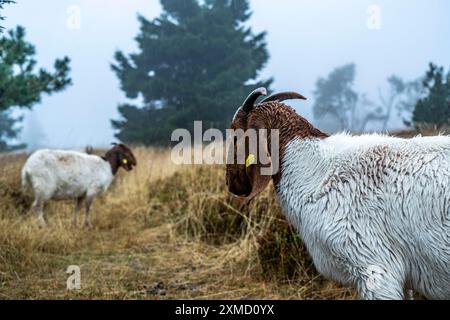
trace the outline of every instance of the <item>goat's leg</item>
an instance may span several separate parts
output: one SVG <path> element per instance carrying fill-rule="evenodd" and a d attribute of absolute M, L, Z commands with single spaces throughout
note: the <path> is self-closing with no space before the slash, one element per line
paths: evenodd
<path fill-rule="evenodd" d="M 38 216 L 38 222 L 41 227 L 47 227 L 47 223 L 45 219 L 45 203 L 42 199 L 38 198 L 36 198 L 35 203 L 34 201 L 33 207 L 36 212 Z"/>
<path fill-rule="evenodd" d="M 85 227 L 89 228 L 87 229 L 92 229 L 91 214 L 91 208 L 93 201 L 94 198 L 92 197 L 87 197 L 86 200 L 86 208 L 85 223 Z"/>
<path fill-rule="evenodd" d="M 391 274 L 388 270 L 390 268 L 378 267 L 369 267 L 361 276 L 357 284 L 357 288 L 362 299 L 369 300 L 405 300 L 404 290 L 404 286 L 402 277 L 397 275 Z"/>
<path fill-rule="evenodd" d="M 76 199 L 75 208 L 74 207 L 73 218 L 72 223 L 73 227 L 77 227 L 77 217 L 82 205 L 82 203 L 84 199 L 83 197 L 80 197 Z"/>
<path fill-rule="evenodd" d="M 405 294 L 406 300 L 414 300 L 414 290 L 410 289 L 405 289 Z"/>

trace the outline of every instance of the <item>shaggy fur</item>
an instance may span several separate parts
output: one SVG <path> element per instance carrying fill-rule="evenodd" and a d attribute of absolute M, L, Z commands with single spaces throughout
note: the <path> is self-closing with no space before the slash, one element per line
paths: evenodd
<path fill-rule="evenodd" d="M 357 288 L 363 299 L 403 299 L 407 290 L 412 289 L 431 299 L 450 299 L 450 196 L 448 192 L 450 184 L 450 138 L 443 136 L 427 138 L 402 139 L 376 135 L 354 137 L 344 134 L 329 136 L 314 127 L 291 108 L 278 101 L 240 108 L 232 124 L 232 129 L 279 129 L 281 169 L 272 179 L 287 217 L 299 232 L 319 272 L 326 277 Z M 227 165 L 227 182 L 230 192 L 249 201 L 267 186 L 270 179 L 259 174 L 260 162 L 248 168 L 237 164 Z M 256 101 L 255 97 L 264 91 L 253 92 L 246 101 Z"/>
<path fill-rule="evenodd" d="M 309 139 L 291 141 L 286 148 L 281 181 L 277 187 L 278 195 L 291 223 L 298 229 L 319 272 L 325 276 L 339 282 L 357 287 L 362 297 L 368 299 L 404 299 L 404 289 L 413 289 L 431 299 L 450 299 L 450 196 L 447 189 L 450 184 L 450 137 L 418 138 L 407 140 L 374 135 L 358 137 L 338 135 L 323 140 Z"/>
<path fill-rule="evenodd" d="M 22 169 L 22 184 L 24 189 L 34 193 L 35 199 L 33 206 L 38 213 L 39 222 L 42 226 L 46 226 L 44 207 L 51 200 L 76 200 L 76 207 L 74 213 L 73 223 L 76 224 L 77 214 L 84 200 L 86 201 L 86 217 L 85 222 L 86 226 L 91 227 L 90 214 L 90 208 L 95 197 L 107 191 L 112 182 L 119 166 L 129 171 L 136 165 L 136 161 L 130 149 L 125 146 L 117 145 L 106 154 L 104 158 L 94 155 L 71 151 L 47 150 L 40 150 L 31 155 Z"/>

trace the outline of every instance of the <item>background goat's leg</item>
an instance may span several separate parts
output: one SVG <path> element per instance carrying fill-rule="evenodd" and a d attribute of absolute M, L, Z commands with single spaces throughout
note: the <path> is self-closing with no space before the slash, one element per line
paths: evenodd
<path fill-rule="evenodd" d="M 93 201 L 93 197 L 89 197 L 89 195 L 86 199 L 86 208 L 85 223 L 85 227 L 89 228 L 90 229 L 92 228 L 91 217 L 91 208 Z"/>
<path fill-rule="evenodd" d="M 73 227 L 76 227 L 77 225 L 77 217 L 82 205 L 82 203 L 84 199 L 83 197 L 79 197 L 81 198 L 77 198 L 76 201 L 74 210 L 73 215 L 73 219 L 72 223 Z"/>
<path fill-rule="evenodd" d="M 47 227 L 47 224 L 45 218 L 45 212 L 44 208 L 45 206 L 45 202 L 39 198 L 36 198 L 35 203 L 34 201 L 33 207 L 36 212 L 38 216 L 38 222 L 41 227 Z"/>

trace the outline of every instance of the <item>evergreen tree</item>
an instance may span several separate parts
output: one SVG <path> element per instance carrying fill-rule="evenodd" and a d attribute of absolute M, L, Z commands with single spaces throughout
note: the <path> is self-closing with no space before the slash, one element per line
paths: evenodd
<path fill-rule="evenodd" d="M 20 149 L 26 146 L 22 144 L 11 145 L 7 142 L 13 139 L 17 139 L 20 130 L 16 127 L 18 122 L 22 121 L 22 118 L 16 118 L 12 117 L 8 111 L 0 112 L 0 151 L 10 151 Z"/>
<path fill-rule="evenodd" d="M 433 64 L 430 64 L 423 83 L 425 94 L 423 98 L 418 101 L 413 112 L 412 122 L 415 127 L 419 127 L 425 125 L 430 125 L 437 129 L 450 125 L 450 71 L 445 75 L 443 67 L 439 67 Z"/>
<path fill-rule="evenodd" d="M 43 93 L 50 94 L 63 90 L 72 83 L 69 77 L 70 68 L 69 65 L 70 60 L 66 57 L 60 60 L 56 60 L 54 65 L 55 71 L 52 73 L 42 69 L 36 71 L 35 50 L 33 45 L 25 41 L 25 30 L 22 26 L 10 31 L 0 39 L 0 151 L 11 149 L 13 146 L 8 146 L 7 141 L 12 138 L 17 138 L 18 130 L 16 123 L 22 119 L 13 119 L 10 114 L 11 108 L 15 107 L 31 109 L 36 104 L 40 102 Z"/>
<path fill-rule="evenodd" d="M 116 63 L 112 67 L 120 80 L 122 88 L 128 98 L 143 98 L 143 105 L 139 106 L 127 104 L 120 105 L 118 109 L 123 119 L 111 121 L 117 132 L 116 136 L 124 142 L 150 144 L 168 144 L 173 130 L 177 128 L 192 129 L 194 120 L 203 120 L 204 126 L 224 129 L 228 127 L 236 109 L 251 90 L 259 86 L 269 87 L 272 80 L 262 81 L 249 85 L 250 80 L 255 82 L 269 57 L 266 47 L 265 33 L 254 34 L 245 24 L 250 17 L 248 0 L 206 0 L 201 3 L 196 0 L 161 0 L 163 11 L 161 16 L 151 21 L 140 16 L 140 32 L 136 39 L 139 46 L 139 52 L 128 56 L 118 51 L 115 56 Z"/>

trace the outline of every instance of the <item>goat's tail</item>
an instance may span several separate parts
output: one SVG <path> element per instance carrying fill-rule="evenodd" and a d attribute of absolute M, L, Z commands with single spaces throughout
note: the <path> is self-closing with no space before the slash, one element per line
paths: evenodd
<path fill-rule="evenodd" d="M 25 167 L 22 171 L 22 188 L 24 192 L 27 192 L 32 190 L 32 181 L 31 176 L 27 169 Z"/>

